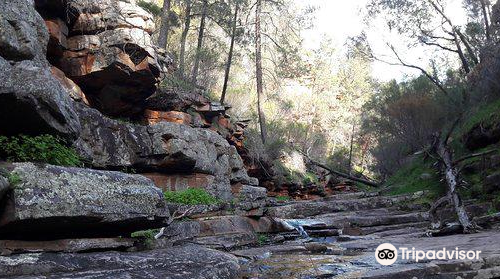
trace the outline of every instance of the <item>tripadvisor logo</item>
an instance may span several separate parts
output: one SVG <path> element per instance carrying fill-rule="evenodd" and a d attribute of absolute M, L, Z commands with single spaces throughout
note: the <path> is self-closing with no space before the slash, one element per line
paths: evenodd
<path fill-rule="evenodd" d="M 385 243 L 378 246 L 375 252 L 375 257 L 378 263 L 385 266 L 391 265 L 395 263 L 398 255 L 396 247 L 391 244 L 387 243 Z"/>
<path fill-rule="evenodd" d="M 439 250 L 431 250 L 425 251 L 421 250 L 417 250 L 414 248 L 408 249 L 410 248 L 399 247 L 401 260 L 409 260 L 413 261 L 418 262 L 422 260 L 432 260 L 436 259 L 443 260 L 479 260 L 481 251 L 470 251 L 460 250 L 457 248 L 449 250 L 450 249 L 443 248 Z M 390 243 L 385 243 L 378 246 L 375 252 L 375 257 L 378 263 L 385 266 L 391 265 L 395 263 L 398 258 L 398 249 Z"/>

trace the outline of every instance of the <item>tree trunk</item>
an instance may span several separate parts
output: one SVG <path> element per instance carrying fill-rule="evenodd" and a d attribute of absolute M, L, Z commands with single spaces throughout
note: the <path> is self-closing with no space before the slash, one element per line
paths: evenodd
<path fill-rule="evenodd" d="M 237 21 L 239 8 L 239 4 L 235 2 L 235 9 L 234 16 L 232 24 L 232 30 L 231 39 L 228 57 L 225 70 L 224 82 L 220 101 L 221 104 L 224 104 L 228 83 L 233 56 L 233 52 L 234 48 L 236 34 L 237 28 Z"/>
<path fill-rule="evenodd" d="M 464 233 L 470 233 L 474 232 L 476 227 L 471 221 L 468 216 L 463 204 L 457 192 L 458 182 L 458 171 L 453 163 L 452 155 L 447 145 L 447 140 L 441 140 L 439 134 L 435 136 L 435 150 L 438 156 L 440 157 L 446 182 L 448 187 L 447 191 L 447 195 L 453 205 L 459 221 L 463 228 Z"/>
<path fill-rule="evenodd" d="M 459 37 L 462 42 L 466 48 L 467 51 L 470 57 L 474 63 L 474 65 L 477 65 L 479 62 L 479 60 L 474 50 L 470 44 L 469 40 L 463 34 L 458 28 L 457 26 L 454 30 Z"/>
<path fill-rule="evenodd" d="M 349 160 L 348 170 L 348 174 L 351 175 L 352 175 L 352 167 L 353 151 L 354 139 L 355 125 L 353 122 L 352 126 L 352 130 L 350 142 Z"/>
<path fill-rule="evenodd" d="M 491 40 L 490 29 L 489 17 L 488 16 L 487 5 L 485 1 L 486 0 L 480 0 L 481 4 L 481 7 L 483 15 L 485 27 L 485 35 L 488 42 Z"/>
<path fill-rule="evenodd" d="M 159 33 L 158 42 L 158 46 L 162 48 L 166 49 L 167 45 L 168 38 L 169 24 L 169 20 L 170 6 L 171 0 L 164 0 L 163 4 L 161 20 L 161 25 Z"/>
<path fill-rule="evenodd" d="M 462 48 L 459 41 L 456 34 L 455 36 L 454 34 L 454 41 L 456 45 L 458 54 L 464 70 L 466 74 L 470 73 L 470 68 L 469 63 L 463 52 Z"/>
<path fill-rule="evenodd" d="M 184 27 L 183 31 L 181 35 L 181 44 L 180 48 L 179 65 L 179 71 L 182 76 L 184 76 L 185 72 L 185 53 L 187 37 L 190 28 L 191 16 L 191 0 L 185 0 L 186 7 L 185 11 L 185 15 L 186 17 L 184 23 Z"/>
<path fill-rule="evenodd" d="M 205 27 L 205 23 L 207 14 L 208 0 L 203 0 L 202 12 L 199 30 L 198 41 L 195 57 L 194 66 L 193 66 L 191 82 L 195 85 L 196 85 L 198 74 L 202 48 L 204 35 Z"/>
<path fill-rule="evenodd" d="M 263 81 L 262 58 L 261 31 L 261 20 L 262 4 L 262 0 L 257 0 L 256 5 L 255 33 L 256 39 L 256 54 L 255 52 L 256 60 L 256 81 L 257 85 L 258 109 L 258 114 L 261 133 L 261 138 L 264 145 L 266 143 L 267 135 L 267 130 L 265 120 L 265 116 L 262 108 L 263 88 Z"/>

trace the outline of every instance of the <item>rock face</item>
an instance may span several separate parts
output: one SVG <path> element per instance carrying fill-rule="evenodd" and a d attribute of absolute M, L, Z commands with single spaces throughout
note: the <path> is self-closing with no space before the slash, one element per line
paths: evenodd
<path fill-rule="evenodd" d="M 29 254 L 7 257 L 0 257 L 0 275 L 10 277 L 19 276 L 23 278 L 154 278 L 189 279 L 230 279 L 237 278 L 240 268 L 237 258 L 229 254 L 194 245 L 175 247 L 164 250 L 158 250 L 135 253 L 113 252 L 71 254 L 59 253 Z"/>
<path fill-rule="evenodd" d="M 132 232 L 142 229 L 162 226 L 169 216 L 161 191 L 155 187 L 152 181 L 139 175 L 132 175 L 114 172 L 52 166 L 40 166 L 30 163 L 16 163 L 7 166 L 12 172 L 17 174 L 21 180 L 8 195 L 0 219 L 0 236 L 18 238 L 55 238 L 75 236 L 81 237 L 94 235 L 105 236 L 127 235 Z M 37 235 L 32 235 L 35 229 Z"/>
<path fill-rule="evenodd" d="M 38 1 L 37 9 L 44 15 L 46 24 L 50 31 L 49 60 L 82 88 L 92 105 L 105 114 L 117 116 L 134 114 L 140 112 L 142 108 L 141 104 L 148 97 L 154 93 L 161 74 L 167 71 L 173 61 L 155 49 L 151 39 L 151 34 L 154 29 L 153 16 L 135 4 L 134 0 L 127 1 L 123 0 L 84 0 L 70 1 L 65 5 L 61 3 L 57 5 L 56 0 Z M 54 6 L 65 9 L 70 12 L 54 12 Z"/>
<path fill-rule="evenodd" d="M 154 181 L 171 181 L 172 174 L 177 174 L 189 180 L 195 180 L 201 174 L 207 175 L 206 184 L 202 186 L 215 196 L 229 201 L 232 197 L 230 185 L 236 183 L 251 184 L 255 185 L 256 181 L 250 178 L 245 171 L 243 163 L 235 148 L 228 143 L 224 138 L 211 130 L 194 128 L 176 123 L 162 122 L 154 125 L 146 126 L 124 123 L 104 117 L 98 111 L 79 105 L 78 110 L 82 124 L 82 130 L 81 137 L 74 143 L 78 151 L 91 161 L 93 165 L 102 168 L 112 168 L 121 169 L 125 167 L 131 167 L 148 172 L 155 172 L 168 175 L 160 180 L 157 174 Z M 179 184 L 173 183 L 157 185 L 160 187 L 166 189 Z"/>
<path fill-rule="evenodd" d="M 28 1 L 14 0 L 0 2 L 2 13 L 0 17 L 0 133 L 5 134 L 14 134 L 23 133 L 27 134 L 48 133 L 54 133 L 75 138 L 80 128 L 78 119 L 73 107 L 69 92 L 52 76 L 46 58 L 46 48 L 49 38 L 43 20 Z"/>

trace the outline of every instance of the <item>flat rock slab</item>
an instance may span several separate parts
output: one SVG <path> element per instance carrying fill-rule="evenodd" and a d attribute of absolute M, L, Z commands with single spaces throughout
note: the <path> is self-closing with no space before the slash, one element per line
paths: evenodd
<path fill-rule="evenodd" d="M 227 279 L 238 278 L 240 266 L 236 257 L 225 253 L 195 245 L 186 245 L 188 246 L 175 247 L 164 250 L 157 250 L 131 253 L 123 252 L 105 252 L 78 254 L 48 253 L 26 254 L 7 257 L 0 257 L 0 277 L 21 278 L 84 278 L 88 279 L 101 278 L 154 278 L 189 279 Z"/>
<path fill-rule="evenodd" d="M 107 249 L 108 250 L 119 250 L 133 247 L 135 240 L 128 238 L 99 238 L 95 239 L 67 239 L 48 241 L 31 241 L 9 240 L 0 240 L 0 255 L 6 255 L 24 253 L 53 252 L 79 252 L 101 250 Z"/>
<path fill-rule="evenodd" d="M 169 215 L 161 190 L 155 187 L 152 181 L 142 176 L 115 172 L 76 168 L 71 168 L 47 165 L 36 165 L 32 163 L 16 163 L 5 165 L 9 170 L 19 176 L 20 181 L 7 196 L 3 211 L 0 216 L 0 236 L 4 239 L 40 239 L 44 240 L 66 238 L 126 236 L 132 232 L 143 229 L 163 226 Z"/>

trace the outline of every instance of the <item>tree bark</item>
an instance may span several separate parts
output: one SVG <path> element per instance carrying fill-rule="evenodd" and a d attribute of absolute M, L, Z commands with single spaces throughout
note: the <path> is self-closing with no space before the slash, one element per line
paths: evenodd
<path fill-rule="evenodd" d="M 255 52 L 256 60 L 256 74 L 257 98 L 258 114 L 261 133 L 261 139 L 264 145 L 266 143 L 267 135 L 267 130 L 265 120 L 265 116 L 262 108 L 263 88 L 263 79 L 262 60 L 261 23 L 262 4 L 262 0 L 257 0 L 256 5 L 255 33 L 256 49 L 256 54 Z"/>
<path fill-rule="evenodd" d="M 204 35 L 205 27 L 205 23 L 207 14 L 208 0 L 203 0 L 202 12 L 199 30 L 197 47 L 195 57 L 194 66 L 193 66 L 191 82 L 192 82 L 195 86 L 197 81 L 202 48 L 203 44 Z"/>
<path fill-rule="evenodd" d="M 457 192 L 458 183 L 458 172 L 457 168 L 453 164 L 452 154 L 447 145 L 448 139 L 441 140 L 441 134 L 436 134 L 434 141 L 434 148 L 436 152 L 440 159 L 448 188 L 447 191 L 447 195 L 453 205 L 459 221 L 463 228 L 463 233 L 471 233 L 475 231 L 476 227 L 471 221 L 468 216 L 465 210 L 464 205 Z"/>
<path fill-rule="evenodd" d="M 454 35 L 454 40 L 457 48 L 457 52 L 459 56 L 463 68 L 466 74 L 470 73 L 470 68 L 469 63 L 467 60 L 467 59 L 464 54 L 461 46 L 460 43 L 457 38 L 457 35 Z"/>
<path fill-rule="evenodd" d="M 351 175 L 352 175 L 352 165 L 353 153 L 354 139 L 355 125 L 353 122 L 352 126 L 352 130 L 350 142 L 350 146 L 349 157 L 348 174 Z"/>
<path fill-rule="evenodd" d="M 169 17 L 171 0 L 164 0 L 163 4 L 161 20 L 161 24 L 159 33 L 158 42 L 158 46 L 162 48 L 166 49 L 168 40 L 169 22 Z"/>
<path fill-rule="evenodd" d="M 222 104 L 224 104 L 225 99 L 226 95 L 229 78 L 231 65 L 232 63 L 234 47 L 237 28 L 237 19 L 238 17 L 239 5 L 237 1 L 235 4 L 235 9 L 234 16 L 232 24 L 230 48 L 229 49 L 228 59 L 226 65 L 225 72 L 224 81 L 220 102 Z"/>
<path fill-rule="evenodd" d="M 486 0 L 480 0 L 481 6 L 482 11 L 484 20 L 485 28 L 485 34 L 487 41 L 489 41 L 491 40 L 490 29 L 489 17 L 488 16 L 487 5 L 485 1 Z"/>
<path fill-rule="evenodd" d="M 181 42 L 179 60 L 179 71 L 182 76 L 186 75 L 185 74 L 185 55 L 187 36 L 190 28 L 191 16 L 191 0 L 185 0 L 185 4 L 186 6 L 185 11 L 185 15 L 186 17 L 184 23 L 184 27 L 183 31 L 181 35 Z"/>

